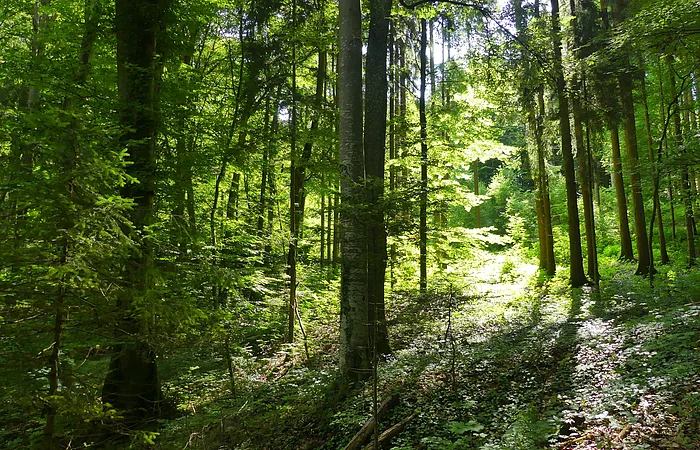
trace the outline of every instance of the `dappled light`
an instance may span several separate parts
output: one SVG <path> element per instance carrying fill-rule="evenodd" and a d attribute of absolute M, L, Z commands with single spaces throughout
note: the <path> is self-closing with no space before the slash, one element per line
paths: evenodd
<path fill-rule="evenodd" d="M 697 220 L 700 213 L 700 23 L 697 0 L 337 0 L 35 0 L 2 0 L 0 8 L 0 449 L 257 450 L 700 450 L 700 279 Z"/>

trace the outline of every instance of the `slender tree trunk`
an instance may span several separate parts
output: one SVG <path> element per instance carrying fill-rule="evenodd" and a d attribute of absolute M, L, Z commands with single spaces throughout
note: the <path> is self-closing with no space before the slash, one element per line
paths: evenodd
<path fill-rule="evenodd" d="M 537 117 L 536 132 L 536 141 L 538 156 L 538 182 L 541 193 L 543 213 L 543 220 L 545 229 L 546 241 L 546 272 L 548 276 L 554 276 L 556 272 L 556 265 L 554 255 L 554 247 L 550 197 L 548 177 L 545 156 L 544 129 L 544 119 L 546 113 L 544 99 L 544 86 L 540 85 L 538 89 L 537 100 L 538 109 L 539 113 Z"/>
<path fill-rule="evenodd" d="M 659 240 L 659 247 L 661 259 L 661 264 L 668 264 L 670 260 L 667 250 L 663 219 L 660 202 L 658 184 L 659 186 L 659 173 L 656 164 L 656 160 L 653 143 L 653 137 L 651 131 L 651 123 L 648 104 L 646 85 L 646 75 L 642 72 L 641 79 L 641 86 L 642 100 L 644 108 L 645 124 L 647 136 L 649 159 L 652 166 L 652 184 L 656 187 L 653 191 L 655 197 L 653 199 L 653 205 L 655 205 L 654 214 L 656 214 L 658 220 Z"/>
<path fill-rule="evenodd" d="M 595 238 L 595 226 L 593 202 L 590 179 L 590 170 L 586 145 L 584 141 L 583 126 L 583 120 L 584 112 L 581 100 L 583 92 L 581 75 L 575 71 L 572 78 L 572 108 L 574 123 L 574 137 L 576 145 L 576 158 L 578 165 L 579 184 L 582 196 L 584 215 L 584 225 L 587 248 L 587 268 L 588 276 L 593 280 L 599 280 L 598 267 L 597 244 Z M 582 44 L 580 22 L 576 15 L 576 5 L 575 0 L 570 0 L 570 12 L 574 16 L 572 20 L 573 36 L 573 46 L 571 50 L 576 58 L 580 58 L 578 50 Z"/>
<path fill-rule="evenodd" d="M 333 195 L 330 191 L 330 182 L 328 186 L 329 192 L 327 199 L 327 215 L 326 248 L 326 265 L 332 266 L 332 252 L 333 232 L 334 228 L 333 217 L 333 208 L 332 203 L 333 199 Z"/>
<path fill-rule="evenodd" d="M 625 146 L 630 165 L 631 194 L 634 213 L 636 248 L 637 247 L 638 264 L 636 274 L 646 276 L 649 272 L 649 247 L 642 191 L 638 152 L 638 147 L 633 94 L 633 81 L 631 73 L 625 72 L 618 76 L 618 80 L 625 136 Z M 627 0 L 616 0 L 617 23 L 621 21 L 620 15 L 627 5 Z M 631 70 L 629 61 L 624 60 L 624 70 Z"/>
<path fill-rule="evenodd" d="M 238 217 L 239 203 L 240 193 L 240 185 L 241 173 L 236 171 L 232 176 L 231 181 L 228 192 L 228 200 L 226 206 L 226 219 L 232 219 Z"/>
<path fill-rule="evenodd" d="M 366 68 L 364 150 L 366 181 L 366 192 L 368 211 L 367 225 L 368 265 L 368 300 L 370 349 L 376 350 L 377 354 L 389 354 L 390 350 L 386 321 L 384 291 L 387 253 L 387 240 L 385 226 L 384 190 L 388 83 L 387 82 L 387 61 L 389 17 L 391 10 L 391 0 L 370 0 L 370 15 L 369 36 L 367 44 Z"/>
<path fill-rule="evenodd" d="M 296 40 L 292 40 L 292 71 L 291 90 L 292 105 L 291 109 L 290 176 L 289 199 L 290 233 L 287 265 L 289 282 L 288 324 L 286 342 L 294 343 L 295 324 L 298 305 L 296 292 L 297 282 L 297 246 L 299 237 L 300 219 L 298 211 L 301 205 L 301 198 L 303 187 L 303 178 L 298 167 L 296 143 L 297 127 L 297 89 Z M 292 0 L 293 25 L 296 26 L 296 0 Z"/>
<path fill-rule="evenodd" d="M 619 78 L 621 98 L 622 101 L 626 148 L 630 164 L 631 193 L 634 212 L 635 226 L 635 234 L 638 260 L 637 275 L 649 275 L 649 247 L 646 225 L 646 221 L 642 193 L 641 178 L 637 145 L 637 138 L 632 89 L 632 80 L 630 74 L 622 74 Z"/>
<path fill-rule="evenodd" d="M 481 228 L 482 225 L 481 220 L 481 213 L 479 201 L 480 190 L 479 183 L 480 183 L 479 176 L 479 159 L 477 158 L 472 162 L 473 182 L 473 186 L 474 194 L 477 203 L 474 207 L 475 221 L 475 228 Z"/>
<path fill-rule="evenodd" d="M 264 219 L 266 210 L 268 191 L 267 193 L 269 165 L 270 151 L 270 145 L 272 141 L 270 129 L 270 114 L 271 108 L 270 99 L 267 99 L 265 108 L 264 131 L 266 142 L 263 148 L 261 175 L 260 194 L 258 205 L 257 220 L 256 227 L 258 235 L 261 237 L 264 229 Z"/>
<path fill-rule="evenodd" d="M 674 196 L 673 185 L 670 168 L 666 168 L 665 172 L 668 183 L 668 189 L 669 203 L 671 215 L 672 238 L 676 243 L 677 239 Z M 661 66 L 661 61 L 659 61 L 658 69 L 659 91 L 662 100 L 664 96 L 663 78 L 664 78 Z M 663 123 L 665 124 L 668 119 L 663 101 L 659 101 L 660 111 L 660 115 Z M 668 137 L 664 137 L 663 141 L 665 157 L 668 159 Z"/>
<path fill-rule="evenodd" d="M 687 161 L 683 161 L 680 168 L 681 186 L 681 192 L 682 200 L 685 208 L 685 218 L 687 237 L 688 259 L 688 266 L 691 267 L 694 265 L 696 254 L 694 238 L 694 219 L 689 177 L 689 170 Z M 674 57 L 670 54 L 667 58 L 669 68 L 671 97 L 676 100 L 676 104 L 675 111 L 672 112 L 673 116 L 676 148 L 681 149 L 683 145 L 683 139 L 679 105 L 680 93 L 678 93 L 673 67 Z"/>
<path fill-rule="evenodd" d="M 395 23 L 389 22 L 389 59 L 390 63 L 389 74 L 389 155 L 390 162 L 389 175 L 389 190 L 394 194 L 397 189 L 397 172 L 394 163 L 397 158 L 397 137 L 396 112 L 398 104 L 397 93 L 400 88 L 398 81 L 397 70 L 399 62 L 398 53 L 398 46 L 395 39 L 396 29 Z M 394 270 L 396 259 L 396 244 L 392 243 L 389 250 L 388 262 L 390 273 L 390 285 L 392 292 L 395 284 Z M 389 221 L 396 220 L 396 213 L 386 219 Z"/>
<path fill-rule="evenodd" d="M 52 450 L 57 409 L 53 397 L 59 392 L 59 374 L 61 343 L 63 336 L 63 327 L 66 315 L 65 310 L 65 302 L 68 291 L 65 272 L 59 279 L 55 305 L 54 328 L 54 335 L 48 363 L 49 371 L 47 376 L 49 383 L 49 389 L 47 394 L 48 402 L 45 410 L 46 420 L 43 437 L 43 450 Z M 91 59 L 102 12 L 99 2 L 95 0 L 90 0 L 85 2 L 84 10 L 85 26 L 81 43 L 79 59 L 80 63 L 75 79 L 76 86 L 84 86 L 89 73 Z M 78 121 L 77 117 L 73 115 L 65 141 L 61 164 L 62 171 L 68 178 L 64 193 L 69 204 L 74 204 L 76 200 L 75 179 L 75 167 L 79 153 L 77 134 Z M 57 239 L 60 244 L 59 264 L 62 270 L 66 268 L 72 244 L 69 231 L 75 227 L 70 211 L 64 210 L 61 216 L 59 229 L 63 234 L 62 238 Z M 62 112 L 72 115 L 73 98 L 65 97 Z M 39 6 L 48 5 L 48 0 L 35 4 L 35 16 L 39 17 Z M 39 26 L 34 32 L 39 32 Z"/>
<path fill-rule="evenodd" d="M 320 266 L 323 267 L 325 266 L 325 239 L 326 225 L 325 221 L 326 215 L 326 196 L 324 191 L 326 182 L 325 177 L 325 173 L 322 173 L 321 176 L 321 203 L 320 207 L 319 214 L 321 220 L 320 229 L 320 237 L 319 241 L 320 245 Z"/>
<path fill-rule="evenodd" d="M 620 260 L 633 261 L 634 257 L 627 213 L 627 201 L 625 193 L 622 171 L 618 124 L 612 119 L 609 124 L 610 128 L 613 172 L 613 181 L 615 188 L 618 213 L 618 221 L 621 243 L 621 249 Z"/>
<path fill-rule="evenodd" d="M 332 267 L 335 268 L 340 262 L 340 256 L 341 228 L 340 211 L 339 207 L 340 203 L 340 187 L 336 185 L 336 192 L 333 197 L 333 236 L 332 261 Z"/>
<path fill-rule="evenodd" d="M 594 195 L 593 190 L 597 184 L 594 182 L 595 177 L 594 172 L 595 163 L 591 146 L 591 132 L 589 115 L 586 115 L 585 123 L 586 127 L 585 151 L 586 155 L 586 171 L 584 175 L 584 179 L 588 190 L 588 198 L 591 215 L 590 219 L 592 224 L 591 231 L 591 240 L 595 246 L 592 258 L 589 250 L 589 271 L 596 289 L 599 288 L 600 279 L 598 255 L 595 224 L 594 211 Z M 583 84 L 583 89 L 584 101 L 588 104 L 588 95 L 586 81 L 584 77 Z M 598 205 L 600 210 L 600 200 L 598 195 Z"/>
<path fill-rule="evenodd" d="M 579 185 L 582 193 L 584 212 L 584 223 L 587 248 L 588 276 L 594 280 L 599 278 L 597 271 L 597 247 L 595 239 L 595 226 L 592 195 L 588 163 L 588 157 L 584 139 L 582 117 L 583 111 L 580 99 L 575 95 L 573 99 L 574 134 L 577 150 L 576 158 L 578 163 Z M 574 90 L 579 91 L 580 85 L 576 81 L 574 85 Z"/>
<path fill-rule="evenodd" d="M 426 76 L 427 66 L 426 56 L 427 44 L 427 29 L 426 19 L 421 18 L 420 66 L 420 88 L 419 111 L 421 149 L 421 170 L 419 228 L 419 252 L 420 278 L 419 282 L 421 295 L 427 293 L 427 218 L 428 184 L 428 155 L 427 136 L 426 101 L 425 97 L 426 93 Z"/>
<path fill-rule="evenodd" d="M 552 0 L 552 32 L 554 51 L 554 69 L 556 80 L 556 86 L 559 105 L 559 116 L 562 152 L 567 198 L 568 226 L 570 245 L 570 282 L 573 287 L 583 286 L 587 281 L 583 267 L 583 263 L 577 201 L 576 183 L 574 171 L 574 163 L 572 149 L 568 99 L 565 92 L 565 82 L 563 72 L 561 51 L 561 31 L 559 21 L 559 0 Z"/>

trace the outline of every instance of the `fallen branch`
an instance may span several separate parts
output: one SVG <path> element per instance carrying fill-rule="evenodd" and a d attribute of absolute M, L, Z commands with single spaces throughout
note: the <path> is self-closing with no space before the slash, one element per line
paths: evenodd
<path fill-rule="evenodd" d="M 343 450 L 359 450 L 363 444 L 368 441 L 374 431 L 375 422 L 374 417 L 371 417 L 362 427 L 358 433 L 353 438 Z M 377 411 L 377 422 L 391 409 L 399 403 L 399 394 L 393 394 L 382 402 Z"/>
<path fill-rule="evenodd" d="M 415 418 L 416 414 L 415 412 L 400 422 L 381 433 L 378 439 L 379 447 L 383 449 L 387 443 L 392 439 L 402 432 L 406 425 Z M 362 450 L 375 450 L 374 443 L 371 443 Z"/>

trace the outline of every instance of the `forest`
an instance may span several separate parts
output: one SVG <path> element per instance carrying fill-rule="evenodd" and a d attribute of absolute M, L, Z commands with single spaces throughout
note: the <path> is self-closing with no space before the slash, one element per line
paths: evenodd
<path fill-rule="evenodd" d="M 304 449 L 483 450 L 700 449 L 700 279 L 697 219 L 700 214 L 700 2 L 693 0 L 1 0 L 0 5 L 0 449 Z"/>

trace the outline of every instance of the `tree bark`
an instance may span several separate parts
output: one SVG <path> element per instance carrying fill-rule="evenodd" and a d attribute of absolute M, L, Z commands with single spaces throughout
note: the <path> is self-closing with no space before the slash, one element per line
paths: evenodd
<path fill-rule="evenodd" d="M 633 261 L 634 257 L 627 213 L 627 202 L 622 171 L 618 123 L 612 119 L 609 124 L 611 139 L 612 158 L 613 172 L 612 176 L 616 194 L 616 200 L 618 212 L 618 223 L 621 242 L 621 247 L 620 260 Z"/>
<path fill-rule="evenodd" d="M 638 258 L 637 275 L 647 275 L 649 271 L 649 244 L 646 226 L 646 222 L 642 192 L 638 152 L 638 147 L 633 94 L 633 82 L 629 60 L 626 56 L 623 63 L 625 72 L 618 76 L 618 80 L 625 136 L 625 146 L 630 165 L 631 194 L 634 212 L 635 236 Z M 627 0 L 616 0 L 617 23 L 621 21 L 620 13 L 622 13 L 627 5 Z"/>
<path fill-rule="evenodd" d="M 365 379 L 371 372 L 371 360 L 368 346 L 369 336 L 367 324 L 368 308 L 366 293 L 367 277 L 366 230 L 362 214 L 364 171 L 362 132 L 362 19 L 359 0 L 339 0 L 339 95 L 340 117 L 339 137 L 340 151 L 340 177 L 343 212 L 341 218 L 341 244 L 342 257 L 340 313 L 340 371 L 344 379 L 341 394 L 354 380 Z"/>
<path fill-rule="evenodd" d="M 687 149 L 682 152 L 686 158 L 681 164 L 680 168 L 681 186 L 681 194 L 685 212 L 685 218 L 688 254 L 688 266 L 691 267 L 695 264 L 696 252 L 694 238 L 694 218 L 692 200 L 689 177 L 689 169 L 687 161 Z M 675 109 L 672 113 L 673 117 L 675 138 L 675 142 L 677 149 L 681 149 L 683 145 L 683 137 L 680 116 L 679 103 L 680 94 L 677 89 L 673 67 L 674 57 L 669 54 L 667 61 L 669 67 L 671 98 L 676 99 L 676 105 Z"/>
<path fill-rule="evenodd" d="M 649 247 L 642 191 L 638 152 L 638 146 L 634 108 L 631 74 L 625 73 L 619 76 L 620 91 L 623 111 L 623 119 L 625 131 L 625 140 L 627 153 L 630 164 L 631 193 L 634 212 L 635 226 L 635 233 L 638 261 L 637 269 L 635 273 L 639 275 L 648 275 L 650 270 Z"/>
<path fill-rule="evenodd" d="M 116 20 L 118 87 L 120 106 L 120 123 L 123 128 L 121 142 L 129 151 L 127 172 L 135 181 L 126 183 L 121 191 L 122 197 L 133 199 L 134 205 L 130 217 L 136 236 L 137 247 L 128 258 L 118 300 L 118 308 L 123 317 L 119 320 L 117 339 L 120 343 L 114 345 L 111 359 L 102 392 L 102 401 L 122 412 L 127 420 L 138 420 L 159 414 L 161 396 L 155 354 L 146 336 L 148 324 L 134 314 L 134 309 L 140 307 L 153 284 L 149 273 L 153 263 L 152 249 L 147 238 L 143 238 L 154 219 L 154 201 L 156 174 L 155 143 L 157 124 L 154 115 L 154 103 L 156 41 L 157 33 L 163 26 L 168 4 L 168 0 L 116 0 Z"/>
<path fill-rule="evenodd" d="M 561 31 L 559 21 L 559 0 L 551 0 L 552 12 L 552 33 L 554 52 L 554 72 L 556 79 L 556 88 L 559 105 L 559 116 L 562 152 L 566 189 L 567 202 L 570 260 L 570 284 L 574 287 L 583 286 L 587 281 L 584 271 L 581 245 L 580 226 L 578 214 L 576 183 L 575 177 L 569 114 L 569 105 L 565 90 L 565 83 L 562 64 L 561 45 Z"/>
<path fill-rule="evenodd" d="M 653 140 L 651 129 L 651 121 L 649 111 L 646 86 L 646 75 L 642 72 L 641 79 L 641 86 L 642 100 L 644 108 L 645 123 L 650 164 L 652 165 L 652 183 L 655 188 L 653 191 L 654 199 L 653 197 L 654 213 L 657 218 L 659 234 L 659 247 L 661 260 L 661 264 L 668 264 L 670 260 L 667 250 L 665 233 L 659 195 L 659 175 L 656 156 L 654 151 Z"/>
<path fill-rule="evenodd" d="M 582 196 L 584 215 L 584 225 L 587 248 L 587 274 L 593 280 L 599 280 L 597 246 L 595 235 L 595 226 L 592 191 L 591 193 L 590 171 L 587 148 L 584 140 L 583 125 L 583 118 L 584 112 L 581 99 L 583 93 L 582 86 L 582 75 L 574 69 L 571 85 L 573 93 L 572 98 L 572 108 L 574 123 L 574 137 L 576 145 L 576 158 L 578 165 L 579 184 Z M 580 21 L 577 17 L 575 0 L 570 0 L 570 10 L 573 17 L 572 21 L 573 35 L 573 46 L 571 50 L 575 57 L 580 59 L 580 48 L 582 44 Z"/>
<path fill-rule="evenodd" d="M 391 350 L 389 344 L 385 309 L 384 288 L 387 256 L 385 222 L 384 190 L 388 83 L 387 78 L 387 61 L 389 17 L 392 5 L 391 0 L 370 0 L 370 14 L 369 37 L 367 42 L 365 104 L 364 151 L 366 180 L 366 193 L 368 213 L 367 222 L 367 261 L 368 265 L 367 276 L 368 321 L 369 325 L 370 349 L 376 350 L 378 355 L 388 354 Z"/>
<path fill-rule="evenodd" d="M 420 207 L 419 218 L 419 254 L 420 275 L 419 284 L 420 292 L 423 296 L 427 291 L 427 214 L 428 192 L 428 156 L 427 133 L 426 104 L 426 87 L 427 63 L 426 59 L 427 41 L 427 28 L 426 19 L 422 17 L 421 23 L 420 60 L 420 86 L 419 109 L 420 133 L 421 159 Z"/>

